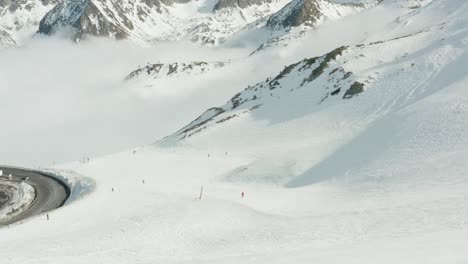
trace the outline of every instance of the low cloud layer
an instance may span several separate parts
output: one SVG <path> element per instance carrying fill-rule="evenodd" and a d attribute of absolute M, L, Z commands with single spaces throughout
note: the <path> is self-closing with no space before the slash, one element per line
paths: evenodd
<path fill-rule="evenodd" d="M 1 164 L 32 166 L 46 166 L 56 162 L 64 162 L 79 159 L 84 156 L 96 156 L 124 150 L 137 146 L 151 143 L 175 131 L 190 121 L 210 106 L 222 104 L 238 91 L 261 76 L 267 74 L 268 70 L 253 65 L 246 67 L 243 61 L 250 51 L 246 49 L 219 49 L 205 48 L 183 43 L 164 43 L 152 48 L 142 48 L 129 43 L 104 40 L 89 40 L 78 45 L 62 39 L 36 39 L 20 48 L 13 48 L 0 51 L 0 159 Z M 123 78 L 130 72 L 148 63 L 185 61 L 200 61 L 231 61 L 230 65 L 224 69 L 202 76 L 168 80 L 155 81 L 153 87 L 130 86 L 123 83 Z"/>

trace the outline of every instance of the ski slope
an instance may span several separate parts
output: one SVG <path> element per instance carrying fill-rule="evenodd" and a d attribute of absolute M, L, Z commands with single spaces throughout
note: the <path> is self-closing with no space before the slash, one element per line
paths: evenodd
<path fill-rule="evenodd" d="M 204 113 L 194 113 L 194 122 L 151 145 L 81 162 L 69 163 L 47 169 L 71 180 L 73 199 L 64 207 L 50 214 L 50 222 L 41 217 L 0 230 L 0 258 L 7 263 L 129 263 L 435 263 L 468 263 L 468 166 L 466 162 L 468 158 L 468 3 L 463 0 L 435 0 L 417 10 L 401 9 L 395 17 L 372 32 L 362 32 L 360 42 L 346 41 L 317 56 L 312 50 L 308 59 L 296 61 L 268 78 L 262 78 L 248 87 L 239 87 L 239 94 Z M 363 84 L 362 90 L 346 97 L 346 92 L 356 81 Z M 292 48 L 304 52 L 311 44 L 305 39 Z M 394 11 L 395 4 L 387 2 L 384 7 Z M 331 52 L 344 45 L 342 52 Z M 204 195 L 199 199 L 201 185 Z"/>

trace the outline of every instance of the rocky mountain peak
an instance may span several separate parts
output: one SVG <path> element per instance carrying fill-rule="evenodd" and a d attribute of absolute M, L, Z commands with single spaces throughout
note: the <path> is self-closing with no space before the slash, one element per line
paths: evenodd
<path fill-rule="evenodd" d="M 112 37 L 116 39 L 123 39 L 127 37 L 127 29 L 133 29 L 133 24 L 125 16 L 121 16 L 120 23 L 113 19 L 108 18 L 116 18 L 120 12 L 125 13 L 125 10 L 119 10 L 118 13 L 108 7 L 104 9 L 99 8 L 99 1 L 89 0 L 78 0 L 70 1 L 66 0 L 59 4 L 53 9 L 41 20 L 38 33 L 49 35 L 53 34 L 62 27 L 71 27 L 75 29 L 76 39 L 80 39 L 84 34 L 88 34 L 96 36 L 101 36 Z M 124 7 L 116 4 L 115 7 L 122 9 Z"/>
<path fill-rule="evenodd" d="M 267 23 L 267 27 L 271 29 L 287 28 L 301 26 L 299 25 L 313 26 L 323 15 L 320 8 L 320 0 L 293 0 L 281 10 L 276 14 L 270 17 Z"/>

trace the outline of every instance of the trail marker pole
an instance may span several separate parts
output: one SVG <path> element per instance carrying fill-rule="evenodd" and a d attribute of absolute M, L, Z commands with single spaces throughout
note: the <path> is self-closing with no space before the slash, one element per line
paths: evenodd
<path fill-rule="evenodd" d="M 203 191 L 203 185 L 202 185 L 200 190 L 200 194 L 199 199 L 200 201 L 202 199 Z"/>

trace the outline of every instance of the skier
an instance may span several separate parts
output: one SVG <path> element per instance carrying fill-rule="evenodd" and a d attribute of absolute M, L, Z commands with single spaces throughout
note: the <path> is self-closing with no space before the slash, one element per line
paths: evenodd
<path fill-rule="evenodd" d="M 245 193 L 243 191 L 241 194 L 241 198 L 244 198 Z"/>

